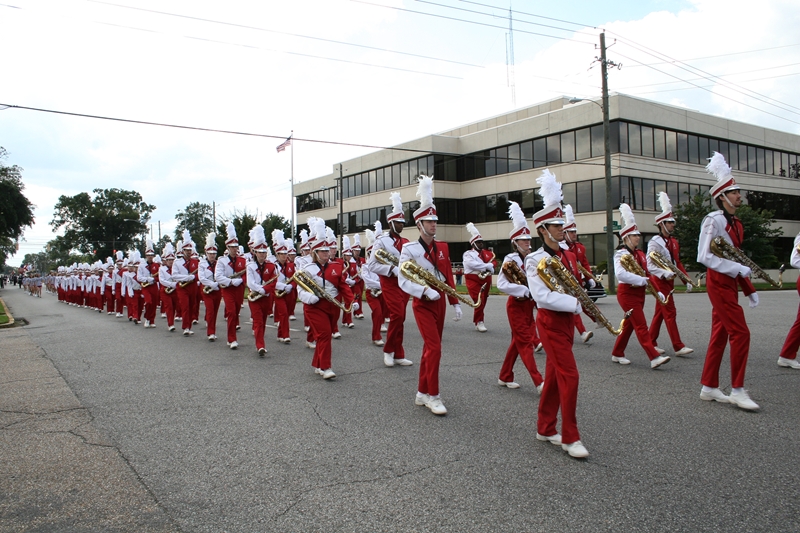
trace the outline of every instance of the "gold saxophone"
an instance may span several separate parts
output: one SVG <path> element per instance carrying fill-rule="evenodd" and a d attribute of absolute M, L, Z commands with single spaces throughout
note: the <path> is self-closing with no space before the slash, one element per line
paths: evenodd
<path fill-rule="evenodd" d="M 667 260 L 662 254 L 657 251 L 653 251 L 648 254 L 655 265 L 664 270 L 672 272 L 679 277 L 680 280 L 686 285 L 693 284 L 690 278 L 679 269 L 670 261 Z"/>
<path fill-rule="evenodd" d="M 405 277 L 414 282 L 420 285 L 429 287 L 438 290 L 458 299 L 460 301 L 473 308 L 479 307 L 481 305 L 483 286 L 479 292 L 478 302 L 474 302 L 468 297 L 464 297 L 446 283 L 438 279 L 426 269 L 422 267 L 411 258 L 400 265 L 400 270 Z"/>
<path fill-rule="evenodd" d="M 256 292 L 250 291 L 248 295 L 248 301 L 254 302 L 266 295 Z M 263 287 L 270 284 L 278 279 L 278 274 L 268 280 L 261 283 L 262 288 Z"/>
<path fill-rule="evenodd" d="M 503 263 L 501 269 L 507 280 L 512 283 L 528 287 L 527 275 L 526 275 L 515 261 L 511 260 Z M 517 300 L 522 301 L 529 299 L 531 299 L 530 295 L 529 297 L 516 297 Z"/>
<path fill-rule="evenodd" d="M 154 273 L 152 277 L 153 277 L 155 281 L 153 282 L 142 282 L 141 284 L 142 288 L 145 288 L 151 285 L 157 281 L 158 276 L 158 272 Z"/>
<path fill-rule="evenodd" d="M 584 267 L 580 262 L 576 262 L 579 270 L 584 278 L 595 281 L 597 283 L 596 279 L 591 272 Z"/>
<path fill-rule="evenodd" d="M 299 270 L 288 280 L 289 282 L 294 281 L 304 290 L 312 294 L 321 300 L 324 299 L 335 305 L 345 313 L 351 313 L 353 305 L 346 307 L 340 302 L 334 298 L 314 281 L 313 277 L 303 270 Z"/>
<path fill-rule="evenodd" d="M 715 237 L 710 244 L 710 252 L 718 257 L 736 262 L 750 268 L 752 274 L 777 288 L 782 288 L 782 272 L 778 282 L 774 280 L 741 250 L 730 243 L 722 237 Z"/>
<path fill-rule="evenodd" d="M 620 263 L 625 270 L 636 275 L 647 278 L 646 292 L 654 296 L 661 305 L 667 305 L 670 296 L 674 290 L 665 296 L 663 300 L 658 295 L 658 291 L 653 285 L 643 268 L 641 267 L 632 254 L 624 254 L 620 259 Z"/>
<path fill-rule="evenodd" d="M 480 279 L 484 280 L 488 277 L 494 274 L 493 270 L 491 271 L 483 271 L 478 274 L 477 274 Z M 490 252 L 492 255 L 488 262 L 490 263 L 490 262 L 495 260 L 496 256 L 494 252 Z"/>
<path fill-rule="evenodd" d="M 615 330 L 608 319 L 604 316 L 596 305 L 591 299 L 575 277 L 556 256 L 542 258 L 536 267 L 540 277 L 547 287 L 552 291 L 573 296 L 579 301 L 587 315 L 607 329 L 613 336 L 618 336 L 621 332 L 627 319 L 633 310 L 626 312 L 620 323 L 619 328 Z"/>
<path fill-rule="evenodd" d="M 395 256 L 389 252 L 382 248 L 373 251 L 377 261 L 385 265 L 392 266 L 396 267 L 399 266 L 399 259 Z"/>

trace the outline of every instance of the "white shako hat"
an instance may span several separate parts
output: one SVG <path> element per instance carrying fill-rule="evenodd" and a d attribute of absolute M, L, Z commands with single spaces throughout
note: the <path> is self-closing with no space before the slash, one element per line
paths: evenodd
<path fill-rule="evenodd" d="M 543 198 L 544 207 L 533 215 L 533 221 L 536 228 L 546 224 L 564 224 L 564 216 L 561 202 L 563 198 L 561 183 L 557 181 L 555 175 L 550 172 L 549 169 L 544 169 L 542 175 L 536 181 L 540 185 L 539 194 Z"/>
<path fill-rule="evenodd" d="M 711 198 L 716 198 L 726 192 L 733 190 L 739 190 L 740 188 L 736 183 L 732 175 L 730 166 L 726 162 L 724 156 L 715 151 L 705 169 L 717 178 L 717 183 L 711 188 L 710 192 Z"/>
<path fill-rule="evenodd" d="M 283 230 L 279 229 L 274 229 L 271 234 L 273 245 L 273 249 L 275 254 L 282 253 L 287 253 L 287 248 Z"/>
<path fill-rule="evenodd" d="M 662 191 L 658 193 L 658 201 L 661 208 L 662 212 L 654 218 L 657 226 L 662 222 L 675 222 L 675 220 L 672 212 L 672 208 L 669 196 L 666 192 Z"/>
<path fill-rule="evenodd" d="M 310 216 L 307 218 L 308 234 L 308 239 L 306 243 L 300 249 L 304 248 L 308 250 L 312 249 L 316 239 L 315 229 L 318 218 L 314 216 Z M 302 238 L 302 231 L 301 233 L 301 240 Z"/>
<path fill-rule="evenodd" d="M 218 249 L 216 243 L 216 233 L 212 232 L 206 235 L 206 241 L 204 249 L 205 249 L 206 253 L 211 252 L 217 253 Z"/>
<path fill-rule="evenodd" d="M 351 243 L 349 236 L 345 235 L 342 238 L 342 252 L 344 256 L 344 254 L 353 255 Z"/>
<path fill-rule="evenodd" d="M 632 210 L 628 204 L 622 203 L 619 208 L 622 219 L 623 227 L 620 233 L 620 237 L 623 238 L 629 235 L 640 235 Z"/>
<path fill-rule="evenodd" d="M 297 254 L 296 250 L 295 245 L 293 238 L 287 238 L 283 241 L 286 246 L 288 255 L 289 254 Z"/>
<path fill-rule="evenodd" d="M 573 208 L 568 204 L 563 206 L 565 218 L 565 222 L 564 231 L 577 231 L 577 227 L 574 215 Z"/>
<path fill-rule="evenodd" d="M 257 224 L 249 231 L 250 250 L 253 252 L 257 251 L 262 252 L 269 252 L 269 247 L 267 243 L 263 226 Z"/>
<path fill-rule="evenodd" d="M 171 242 L 166 242 L 163 248 L 162 252 L 163 256 L 161 257 L 165 260 L 170 259 L 175 259 L 175 250 Z"/>
<path fill-rule="evenodd" d="M 182 233 L 182 245 L 181 250 L 193 250 L 194 246 L 194 242 L 192 240 L 190 232 L 185 228 Z"/>
<path fill-rule="evenodd" d="M 105 269 L 112 268 L 115 266 L 114 261 L 111 257 L 107 257 L 106 263 L 104 266 Z"/>
<path fill-rule="evenodd" d="M 387 222 L 398 221 L 405 223 L 405 218 L 403 210 L 401 197 L 398 192 L 392 192 L 390 195 L 390 199 L 392 203 L 393 208 L 391 213 L 387 217 Z"/>
<path fill-rule="evenodd" d="M 360 233 L 359 235 L 358 233 L 354 235 L 352 249 L 355 250 L 361 250 L 361 246 Z"/>
<path fill-rule="evenodd" d="M 365 236 L 367 245 L 365 249 L 365 252 L 369 253 L 373 246 L 376 238 L 374 231 L 368 228 L 365 231 Z"/>
<path fill-rule="evenodd" d="M 509 236 L 512 241 L 520 239 L 531 239 L 531 233 L 524 213 L 517 202 L 511 201 L 509 204 L 509 209 L 508 213 L 513 225 L 513 229 L 510 231 Z"/>
<path fill-rule="evenodd" d="M 377 238 L 383 234 L 383 229 L 380 220 L 374 222 L 374 227 L 375 229 L 373 233 L 370 229 L 366 229 L 367 246 L 365 250 L 367 253 L 372 249 Z"/>
<path fill-rule="evenodd" d="M 145 255 L 151 255 L 155 256 L 154 244 L 152 240 L 153 239 L 147 238 L 146 241 Z"/>
<path fill-rule="evenodd" d="M 308 233 L 306 229 L 302 229 L 300 232 L 301 245 L 300 248 L 302 250 L 309 250 L 310 248 L 309 241 L 309 237 Z"/>
<path fill-rule="evenodd" d="M 230 245 L 238 245 L 238 239 L 235 227 L 232 222 L 228 222 L 226 229 L 227 237 L 225 241 L 226 247 Z"/>
<path fill-rule="evenodd" d="M 316 218 L 310 226 L 311 232 L 310 240 L 312 253 L 314 251 L 330 251 L 330 247 L 326 238 L 326 228 L 324 220 L 319 218 Z"/>
<path fill-rule="evenodd" d="M 123 261 L 124 257 L 124 253 L 120 250 L 119 249 L 116 253 L 116 261 L 114 262 L 121 264 Z"/>
<path fill-rule="evenodd" d="M 326 226 L 325 231 L 325 239 L 329 248 L 334 249 L 338 248 L 337 240 L 334 231 L 328 226 Z"/>
<path fill-rule="evenodd" d="M 471 235 L 470 242 L 469 240 L 471 246 L 477 241 L 483 239 L 478 230 L 472 222 L 466 223 L 466 228 Z"/>
<path fill-rule="evenodd" d="M 433 203 L 433 176 L 420 175 L 418 187 L 416 195 L 419 198 L 420 206 L 413 214 L 415 224 L 423 220 L 438 221 L 438 218 L 435 205 Z"/>

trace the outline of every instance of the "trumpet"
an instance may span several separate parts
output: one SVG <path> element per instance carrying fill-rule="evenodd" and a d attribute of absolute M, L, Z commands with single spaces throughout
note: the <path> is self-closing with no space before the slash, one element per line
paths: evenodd
<path fill-rule="evenodd" d="M 446 283 L 438 279 L 427 270 L 422 267 L 412 259 L 403 262 L 400 266 L 400 270 L 406 278 L 420 285 L 426 286 L 443 292 L 455 298 L 473 308 L 478 308 L 481 304 L 483 289 L 485 285 L 480 290 L 477 302 L 473 302 L 470 298 L 462 296 L 453 288 Z"/>
<path fill-rule="evenodd" d="M 336 306 L 345 313 L 351 313 L 353 305 L 346 307 L 340 302 L 333 297 L 326 291 L 316 283 L 311 275 L 301 269 L 295 273 L 290 279 L 289 281 L 294 281 L 304 290 L 312 294 L 321 300 L 324 299 Z"/>
<path fill-rule="evenodd" d="M 692 284 L 691 279 L 679 269 L 670 261 L 667 260 L 662 254 L 657 251 L 653 251 L 648 254 L 655 265 L 664 270 L 669 271 L 678 276 L 681 281 L 686 285 Z"/>
<path fill-rule="evenodd" d="M 579 301 L 587 315 L 607 329 L 613 336 L 618 336 L 621 332 L 627 319 L 631 315 L 632 310 L 626 312 L 620 324 L 618 329 L 614 329 L 612 324 L 601 312 L 585 291 L 571 272 L 567 270 L 557 256 L 542 258 L 537 265 L 537 270 L 541 279 L 550 290 L 556 292 L 573 296 Z"/>
<path fill-rule="evenodd" d="M 631 254 L 624 254 L 620 259 L 621 264 L 625 270 L 636 275 L 647 278 L 647 285 L 646 291 L 654 296 L 661 305 L 667 305 L 669 298 L 673 291 L 672 291 L 662 299 L 658 294 L 658 292 L 652 283 L 644 270 L 636 261 L 635 257 Z"/>
<path fill-rule="evenodd" d="M 718 257 L 739 263 L 750 268 L 753 275 L 765 281 L 776 288 L 782 288 L 782 278 L 777 282 L 773 279 L 741 250 L 731 244 L 722 237 L 715 237 L 710 244 L 710 252 Z"/>
<path fill-rule="evenodd" d="M 493 270 L 489 271 L 483 271 L 477 274 L 479 278 L 479 279 L 484 280 L 488 277 L 494 274 Z M 492 255 L 488 262 L 494 261 L 496 257 L 497 256 L 493 253 L 495 252 L 490 252 Z"/>
<path fill-rule="evenodd" d="M 528 287 L 527 275 L 526 275 L 515 261 L 511 260 L 506 262 L 501 266 L 501 270 L 508 280 L 512 283 Z M 526 298 L 518 298 L 516 299 L 522 301 L 531 298 L 530 296 Z"/>
<path fill-rule="evenodd" d="M 250 291 L 248 295 L 248 302 L 254 302 L 265 296 L 265 294 L 257 293 L 259 292 Z M 272 283 L 278 279 L 277 273 L 274 277 L 262 282 L 261 285 L 263 287 Z"/>
<path fill-rule="evenodd" d="M 385 265 L 399 267 L 399 258 L 382 248 L 373 251 L 377 261 Z"/>

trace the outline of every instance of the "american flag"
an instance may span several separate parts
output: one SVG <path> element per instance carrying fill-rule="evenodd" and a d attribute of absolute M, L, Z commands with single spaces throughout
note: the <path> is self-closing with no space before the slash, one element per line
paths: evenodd
<path fill-rule="evenodd" d="M 286 139 L 283 143 L 278 146 L 277 147 L 277 152 L 279 153 L 283 151 L 288 147 L 291 145 L 291 135 L 290 137 Z"/>

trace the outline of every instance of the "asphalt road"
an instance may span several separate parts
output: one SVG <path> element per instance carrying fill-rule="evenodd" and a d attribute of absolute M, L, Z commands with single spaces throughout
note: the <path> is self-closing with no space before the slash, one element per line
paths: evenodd
<path fill-rule="evenodd" d="M 292 331 L 292 345 L 277 345 L 275 329 L 267 329 L 269 355 L 257 357 L 244 310 L 239 350 L 227 350 L 224 340 L 209 344 L 198 324 L 194 338 L 168 332 L 162 319 L 149 331 L 120 319 L 57 303 L 51 294 L 35 300 L 10 287 L 1 293 L 15 317 L 29 321 L 23 330 L 53 364 L 89 414 L 93 430 L 119 452 L 123 462 L 178 532 L 318 531 L 800 531 L 799 479 L 793 445 L 800 440 L 800 371 L 777 367 L 777 355 L 797 312 L 798 296 L 795 291 L 763 292 L 759 308 L 744 309 L 753 334 L 745 386 L 762 409 L 755 413 L 699 399 L 699 381 L 710 325 L 710 304 L 705 294 L 675 294 L 683 340 L 696 351 L 693 357 L 675 359 L 658 370 L 651 370 L 645 354 L 633 338 L 626 355 L 634 362 L 625 368 L 610 361 L 613 337 L 601 329 L 587 346 L 577 339 L 574 349 L 581 375 L 577 415 L 582 440 L 591 454 L 587 461 L 574 460 L 555 446 L 535 440 L 538 397 L 521 361 L 516 367 L 520 390 L 497 387 L 497 377 L 510 337 L 503 297 L 491 296 L 487 309 L 488 334 L 473 330 L 470 309 L 462 322 L 446 321 L 440 384 L 448 414 L 441 418 L 414 404 L 421 340 L 409 304 L 405 348 L 415 366 L 384 368 L 380 349 L 369 342 L 369 317 L 333 341 L 335 380 L 324 381 L 312 371 L 302 331 Z M 612 297 L 598 303 L 611 322 L 618 323 L 622 312 Z M 723 389 L 731 388 L 727 355 L 721 377 Z M 545 354 L 537 354 L 537 365 L 544 371 Z M 650 318 L 654 301 L 649 299 L 646 312 Z M 221 312 L 217 332 L 225 332 Z M 302 329 L 301 313 L 292 328 Z M 661 345 L 668 348 L 664 329 Z"/>

